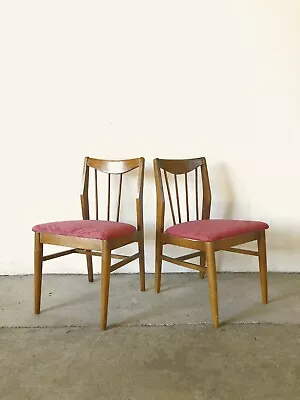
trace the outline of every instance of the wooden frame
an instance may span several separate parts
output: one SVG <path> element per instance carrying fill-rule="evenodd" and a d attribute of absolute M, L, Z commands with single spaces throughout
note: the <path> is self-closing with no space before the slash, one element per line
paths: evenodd
<path fill-rule="evenodd" d="M 94 169 L 95 179 L 95 188 L 96 220 L 99 215 L 97 173 L 100 171 L 108 175 L 107 211 L 107 220 L 110 220 L 111 198 L 111 186 L 110 184 L 111 174 L 118 174 L 120 178 L 119 183 L 117 207 L 117 221 L 119 223 L 123 175 L 128 172 L 134 169 L 138 169 L 138 178 L 136 200 L 136 223 L 137 231 L 131 234 L 107 240 L 89 239 L 85 238 L 60 235 L 49 233 L 35 232 L 35 239 L 34 262 L 34 289 L 35 305 L 34 310 L 36 314 L 40 314 L 42 275 L 42 270 L 43 262 L 52 259 L 76 253 L 86 255 L 89 282 L 93 282 L 93 269 L 92 256 L 102 256 L 101 281 L 101 328 L 106 330 L 107 324 L 110 273 L 139 258 L 140 278 L 140 290 L 145 291 L 144 231 L 143 226 L 143 197 L 144 175 L 144 158 L 140 158 L 125 160 L 102 160 L 86 157 L 84 162 L 83 181 L 81 195 L 80 195 L 83 219 L 86 220 L 90 219 L 89 183 L 90 173 L 90 168 Z M 130 256 L 116 254 L 112 254 L 112 250 L 119 248 L 134 242 L 138 243 L 138 252 Z M 47 256 L 43 256 L 43 244 L 70 247 L 73 249 L 52 254 Z M 110 264 L 112 257 L 121 260 L 113 265 Z"/>
<path fill-rule="evenodd" d="M 161 286 L 161 277 L 162 261 L 166 261 L 184 267 L 199 271 L 202 280 L 207 272 L 208 278 L 213 324 L 216 329 L 219 325 L 217 282 L 216 271 L 215 252 L 220 250 L 259 257 L 259 265 L 262 299 L 263 304 L 267 304 L 268 300 L 267 283 L 267 264 L 265 230 L 242 234 L 232 237 L 212 242 L 204 242 L 183 238 L 176 237 L 165 233 L 165 211 L 166 207 L 165 192 L 167 196 L 170 208 L 172 219 L 174 225 L 183 222 L 181 212 L 177 175 L 184 175 L 185 187 L 185 201 L 187 222 L 190 220 L 189 193 L 189 188 L 187 175 L 194 172 L 195 192 L 195 210 L 196 220 L 210 218 L 211 204 L 211 192 L 206 161 L 204 157 L 194 159 L 178 160 L 154 159 L 154 168 L 157 198 L 156 215 L 156 250 L 155 273 L 155 284 L 156 292 L 159 293 Z M 170 257 L 163 254 L 163 246 L 167 244 L 192 249 L 197 251 L 190 254 L 178 257 Z M 254 251 L 237 248 L 235 246 L 247 243 L 253 241 L 257 241 L 258 247 L 258 251 Z M 202 216 L 199 215 L 199 191 L 198 172 L 200 168 L 202 183 Z M 173 202 L 168 173 L 174 175 L 176 202 Z M 200 256 L 200 261 L 199 265 L 185 261 Z M 177 208 L 178 218 L 176 218 L 175 208 Z"/>

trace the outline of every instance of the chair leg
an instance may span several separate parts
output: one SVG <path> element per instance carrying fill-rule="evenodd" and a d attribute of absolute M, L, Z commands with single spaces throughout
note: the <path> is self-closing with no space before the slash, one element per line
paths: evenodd
<path fill-rule="evenodd" d="M 42 274 L 43 252 L 43 245 L 40 241 L 40 234 L 35 232 L 34 260 L 34 310 L 35 314 L 39 314 L 40 312 L 41 296 Z"/>
<path fill-rule="evenodd" d="M 87 250 L 86 253 L 87 268 L 88 272 L 88 280 L 89 282 L 93 282 L 93 266 L 92 255 L 90 250 Z"/>
<path fill-rule="evenodd" d="M 109 247 L 109 243 L 106 241 L 102 241 L 102 257 L 101 280 L 101 330 L 105 330 L 107 326 L 108 303 L 109 293 L 110 274 L 111 258 L 111 251 Z"/>
<path fill-rule="evenodd" d="M 268 295 L 267 274 L 267 261 L 266 248 L 266 244 L 265 231 L 262 231 L 258 240 L 259 265 L 260 277 L 262 300 L 263 304 L 267 304 L 268 302 Z"/>
<path fill-rule="evenodd" d="M 155 245 L 156 247 L 156 253 L 155 251 L 156 256 L 155 263 L 155 285 L 156 293 L 158 293 L 160 292 L 161 284 L 161 279 L 162 259 L 162 255 L 163 247 L 160 243 L 160 241 L 157 237 Z"/>
<path fill-rule="evenodd" d="M 139 256 L 139 261 L 140 279 L 140 289 L 141 291 L 145 291 L 145 265 L 144 246 L 144 236 L 142 235 L 138 242 Z"/>
<path fill-rule="evenodd" d="M 219 325 L 218 308 L 218 303 L 217 282 L 215 256 L 215 252 L 214 250 L 213 243 L 207 241 L 206 246 L 207 269 L 208 275 L 209 287 L 211 307 L 213 323 L 213 324 L 216 329 Z"/>
<path fill-rule="evenodd" d="M 201 252 L 200 257 L 200 265 L 201 267 L 205 267 L 206 261 L 206 256 L 205 252 Z M 204 271 L 200 271 L 200 278 L 203 279 L 204 279 L 205 276 L 205 272 Z"/>

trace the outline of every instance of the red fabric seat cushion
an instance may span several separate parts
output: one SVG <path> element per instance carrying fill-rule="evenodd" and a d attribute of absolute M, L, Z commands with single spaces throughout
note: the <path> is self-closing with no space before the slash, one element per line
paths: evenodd
<path fill-rule="evenodd" d="M 113 238 L 133 234 L 137 229 L 132 225 L 124 223 L 109 221 L 87 220 L 75 220 L 73 221 L 62 221 L 46 223 L 34 226 L 32 229 L 34 232 L 45 233 L 51 233 L 57 235 L 62 235 L 67 236 L 87 238 L 94 239 L 107 240 Z"/>
<path fill-rule="evenodd" d="M 210 242 L 236 236 L 242 234 L 268 229 L 269 225 L 263 222 L 255 221 L 233 220 L 212 219 L 210 220 L 199 220 L 182 223 L 170 227 L 164 232 L 173 236 L 206 242 Z"/>

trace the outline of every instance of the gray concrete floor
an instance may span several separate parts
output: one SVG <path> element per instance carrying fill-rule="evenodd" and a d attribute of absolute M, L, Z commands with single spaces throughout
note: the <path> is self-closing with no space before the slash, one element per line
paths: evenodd
<path fill-rule="evenodd" d="M 154 275 L 147 276 L 147 292 L 139 292 L 139 276 L 114 274 L 111 280 L 109 315 L 109 329 L 105 332 L 99 331 L 100 295 L 100 279 L 97 275 L 94 283 L 88 283 L 85 275 L 45 275 L 43 284 L 42 313 L 38 316 L 33 315 L 32 277 L 0 277 L 0 349 L 0 400 L 31 399 L 84 399 L 158 400 L 171 398 L 178 399 L 300 399 L 300 360 L 299 356 L 300 330 L 300 275 L 269 273 L 269 305 L 261 305 L 258 274 L 218 274 L 221 328 L 215 330 L 211 325 L 211 321 L 207 279 L 201 280 L 198 274 L 167 274 L 163 276 L 162 290 L 159 295 L 154 293 Z"/>
<path fill-rule="evenodd" d="M 109 327 L 120 326 L 210 324 L 211 318 L 207 278 L 201 280 L 197 274 L 191 273 L 184 274 L 163 274 L 161 293 L 157 295 L 154 291 L 154 275 L 148 274 L 146 281 L 146 292 L 139 292 L 139 276 L 135 274 L 112 274 L 110 289 L 108 323 Z M 96 326 L 100 324 L 100 275 L 95 275 L 95 282 L 89 283 L 85 275 L 45 275 L 43 282 L 41 314 L 37 316 L 33 314 L 33 276 L 22 276 L 0 277 L 0 327 L 53 327 L 76 326 Z M 231 323 L 283 323 L 300 324 L 300 274 L 291 274 L 269 273 L 269 305 L 262 305 L 258 273 L 220 273 L 218 277 L 219 307 L 220 322 L 224 324 Z"/>

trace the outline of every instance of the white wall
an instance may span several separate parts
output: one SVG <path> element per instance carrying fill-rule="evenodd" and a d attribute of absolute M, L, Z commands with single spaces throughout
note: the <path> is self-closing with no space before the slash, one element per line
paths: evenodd
<path fill-rule="evenodd" d="M 143 155 L 147 161 L 145 216 L 147 239 L 147 270 L 153 272 L 153 247 L 155 204 L 154 183 L 152 177 L 152 158 L 157 157 L 175 158 L 207 156 L 213 194 L 212 217 L 228 217 L 265 220 L 272 226 L 268 234 L 269 268 L 274 271 L 300 271 L 300 193 L 299 186 L 300 164 L 299 154 L 300 138 L 300 2 L 296 0 L 253 0 L 179 1 L 169 0 L 137 1 L 12 0 L 0 2 L 0 46 L 1 218 L 1 239 L 0 274 L 25 274 L 32 273 L 33 225 L 40 222 L 81 217 L 79 195 L 83 158 L 88 155 L 103 158 L 129 158 Z M 85 272 L 85 259 L 75 255 L 65 259 L 48 261 L 44 272 Z M 256 270 L 255 260 L 245 256 L 227 254 L 218 258 L 220 270 Z M 176 267 L 165 264 L 165 271 L 179 271 Z M 137 271 L 137 264 L 133 264 L 123 272 Z M 100 259 L 95 268 L 99 272 Z"/>

